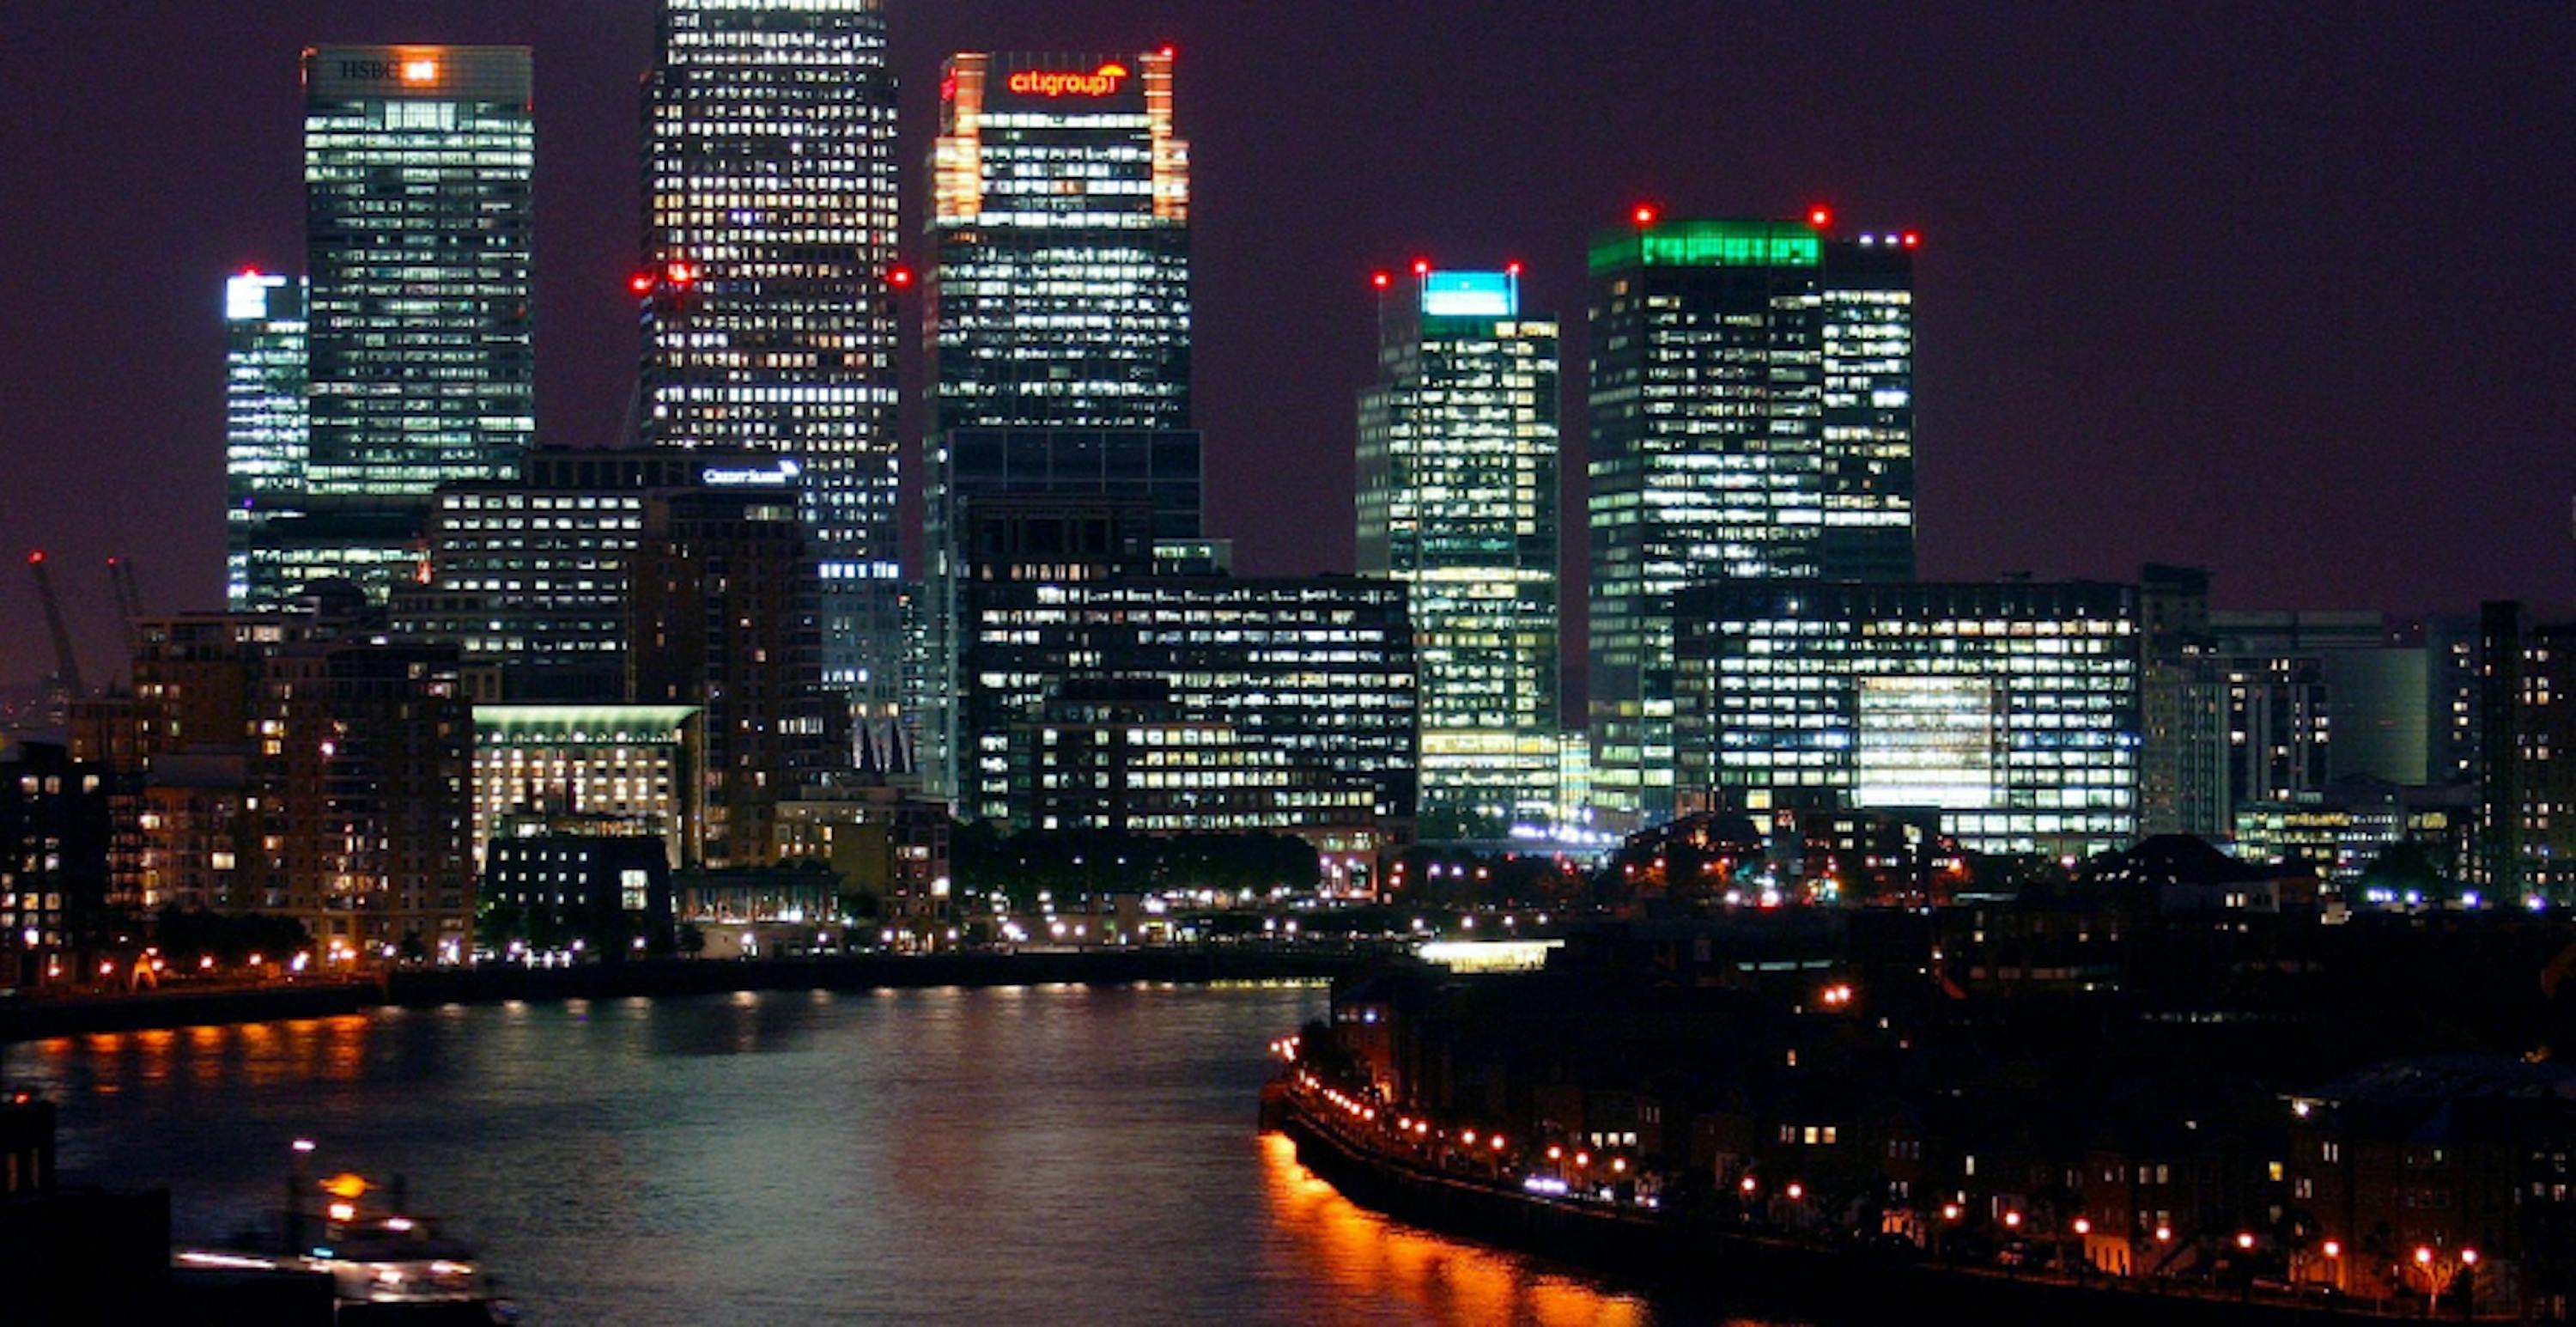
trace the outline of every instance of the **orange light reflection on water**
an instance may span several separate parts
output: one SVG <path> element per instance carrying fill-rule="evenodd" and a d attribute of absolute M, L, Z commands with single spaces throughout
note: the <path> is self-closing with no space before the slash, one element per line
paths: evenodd
<path fill-rule="evenodd" d="M 1295 1148 L 1283 1135 L 1263 1135 L 1265 1197 L 1272 1226 L 1285 1234 L 1304 1275 L 1328 1285 L 1343 1299 L 1365 1303 L 1393 1301 L 1419 1321 L 1464 1324 L 1513 1323 L 1544 1327 L 1644 1327 L 1653 1319 L 1642 1299 L 1606 1292 L 1573 1279 L 1541 1271 L 1519 1259 L 1484 1247 L 1418 1232 L 1355 1205 L 1296 1161 Z"/>

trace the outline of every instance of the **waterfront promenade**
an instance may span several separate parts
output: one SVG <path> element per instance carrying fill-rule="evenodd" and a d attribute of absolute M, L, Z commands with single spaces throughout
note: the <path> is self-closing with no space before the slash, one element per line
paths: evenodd
<path fill-rule="evenodd" d="M 2133 1323 L 2161 1327 L 2213 1327 L 2425 1320 L 2425 1302 L 2281 1295 L 2159 1277 L 2123 1277 L 2045 1267 L 1999 1267 L 1958 1262 L 1864 1232 L 1783 1230 L 1662 1208 L 1649 1184 L 1626 1180 L 1585 1193 L 1513 1183 L 1505 1165 L 1463 1169 L 1399 1141 L 1413 1122 L 1381 1111 L 1375 1100 L 1292 1066 L 1263 1095 L 1262 1123 L 1288 1137 L 1301 1164 L 1359 1205 L 1439 1234 L 1472 1238 L 1635 1282 L 1651 1290 L 1761 1297 L 1784 1293 L 1803 1296 L 1818 1312 L 1952 1321 Z M 2444 1306 L 2443 1321 L 2521 1321 L 2510 1312 L 2467 1312 Z"/>
<path fill-rule="evenodd" d="M 469 968 L 398 969 L 371 977 L 205 988 L 181 988 L 126 995 L 0 1000 L 0 1044 L 87 1033 L 332 1016 L 387 1005 L 418 1007 L 513 1000 L 692 995 L 747 991 L 896 989 L 1060 984 L 1205 983 L 1245 981 L 1328 980 L 1374 951 L 1325 945 L 1203 945 L 902 955 L 870 954 L 751 960 L 657 959 L 545 968 L 491 962 Z"/>

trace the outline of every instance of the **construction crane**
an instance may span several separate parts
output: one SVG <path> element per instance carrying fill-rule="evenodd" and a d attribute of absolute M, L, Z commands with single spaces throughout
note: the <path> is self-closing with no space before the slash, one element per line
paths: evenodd
<path fill-rule="evenodd" d="M 112 594 L 122 617 L 129 624 L 141 615 L 140 597 L 130 560 L 111 556 L 107 562 Z"/>
<path fill-rule="evenodd" d="M 40 549 L 29 553 L 28 563 L 36 583 L 57 656 L 57 684 L 65 693 L 67 700 L 78 699 L 84 694 L 72 641 L 46 567 L 46 555 Z"/>

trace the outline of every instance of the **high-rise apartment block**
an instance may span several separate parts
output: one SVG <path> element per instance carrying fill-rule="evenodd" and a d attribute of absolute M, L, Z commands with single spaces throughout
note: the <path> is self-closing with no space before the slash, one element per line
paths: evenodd
<path fill-rule="evenodd" d="M 777 857 L 776 806 L 849 765 L 849 713 L 838 689 L 825 685 L 815 563 L 792 489 L 698 488 L 656 494 L 647 505 L 631 568 L 625 653 L 631 701 L 646 706 L 697 707 L 704 744 L 693 801 L 703 818 L 703 863 L 718 868 L 773 863 Z"/>
<path fill-rule="evenodd" d="M 1912 234 L 1833 236 L 1821 211 L 1801 221 L 1663 221 L 1641 208 L 1635 228 L 1600 237 L 1591 248 L 1591 723 L 1595 802 L 1606 824 L 1632 826 L 1674 811 L 1670 594 L 1699 581 L 1772 578 L 1881 579 L 1909 577 L 1913 567 Z"/>
<path fill-rule="evenodd" d="M 263 813 L 276 838 L 287 913 L 306 923 L 322 960 L 413 956 L 459 959 L 474 917 L 474 875 L 471 855 L 472 717 L 458 682 L 456 653 L 449 647 L 354 637 L 285 648 L 265 661 L 254 725 Z"/>
<path fill-rule="evenodd" d="M 109 868 L 112 825 L 106 767 L 77 759 L 62 745 L 33 742 L 0 742 L 0 990 L 88 977 L 81 968 L 109 937 L 100 934 L 115 898 Z"/>
<path fill-rule="evenodd" d="M 2493 895 L 2512 899 L 2539 897 L 2563 904 L 2576 900 L 2576 759 L 2576 706 L 2567 702 L 2576 692 L 2576 621 L 2519 601 L 2489 601 L 2480 606 L 2480 702 L 2478 851 L 2470 882 Z"/>
<path fill-rule="evenodd" d="M 1419 263 L 1410 281 L 1381 274 L 1379 379 L 1359 396 L 1357 570 L 1407 586 L 1419 677 L 1421 815 L 1426 837 L 1500 838 L 1514 825 L 1553 822 L 1558 782 L 1558 341 L 1555 321 L 1521 312 L 1518 264 L 1501 271 L 1444 271 Z"/>
<path fill-rule="evenodd" d="M 881 0 L 662 0 L 656 62 L 648 82 L 647 219 L 643 269 L 633 278 L 643 317 L 642 438 L 664 447 L 773 452 L 798 466 L 798 503 L 817 566 L 826 683 L 848 697 L 854 717 L 885 730 L 901 703 L 904 646 L 900 570 L 897 326 L 895 99 Z"/>

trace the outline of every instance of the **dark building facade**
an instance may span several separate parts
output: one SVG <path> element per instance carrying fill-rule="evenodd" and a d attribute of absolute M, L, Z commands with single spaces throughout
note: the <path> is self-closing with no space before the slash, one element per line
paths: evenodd
<path fill-rule="evenodd" d="M 2576 708 L 2563 700 L 2576 692 L 2576 620 L 2560 619 L 2519 601 L 2490 601 L 2482 605 L 2479 636 L 2478 851 L 2474 883 L 2496 895 L 2512 898 L 2539 897 L 2564 903 L 2576 897 L 2576 758 Z"/>
<path fill-rule="evenodd" d="M 495 835 L 489 848 L 482 878 L 481 901 L 486 916 L 513 914 L 528 935 L 566 947 L 576 939 L 602 960 L 615 961 L 640 952 L 666 953 L 672 937 L 673 911 L 672 871 L 664 846 L 656 836 L 584 831 L 576 819 L 558 823 L 532 817 Z"/>
<path fill-rule="evenodd" d="M 23 987 L 89 979 L 86 967 L 98 947 L 112 895 L 109 863 L 112 829 L 107 773 L 103 767 L 73 760 L 67 747 L 22 741 L 0 749 L 0 942 L 8 961 L 0 964 L 0 986 Z"/>
<path fill-rule="evenodd" d="M 816 569 L 793 499 L 782 491 L 699 489 L 655 495 L 646 505 L 632 567 L 626 650 L 630 698 L 640 704 L 697 706 L 703 741 L 697 804 L 703 817 L 704 863 L 712 867 L 770 864 L 776 859 L 775 808 L 803 785 L 849 765 L 849 713 L 824 683 Z"/>
<path fill-rule="evenodd" d="M 397 957 L 406 947 L 451 959 L 461 956 L 472 924 L 475 882 L 471 856 L 473 723 L 451 647 L 353 637 L 284 648 L 264 661 L 255 728 L 265 818 L 277 839 L 287 913 L 307 925 L 323 963 Z"/>
<path fill-rule="evenodd" d="M 427 528 L 427 580 L 393 591 L 390 618 L 396 631 L 456 645 L 477 701 L 610 701 L 623 697 L 626 605 L 631 558 L 643 536 L 645 506 L 655 495 L 689 491 L 794 493 L 798 464 L 773 455 L 673 448 L 618 450 L 550 448 L 528 452 L 518 477 L 441 486 Z"/>

